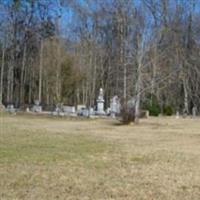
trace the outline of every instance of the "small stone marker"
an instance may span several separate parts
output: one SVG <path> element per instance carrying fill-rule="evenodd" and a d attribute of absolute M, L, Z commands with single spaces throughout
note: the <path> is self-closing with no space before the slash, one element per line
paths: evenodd
<path fill-rule="evenodd" d="M 195 105 L 192 109 L 192 117 L 195 118 L 196 118 L 197 114 L 197 107 Z"/>
<path fill-rule="evenodd" d="M 27 107 L 26 110 L 27 113 L 31 112 L 30 111 L 29 107 Z"/>
<path fill-rule="evenodd" d="M 111 114 L 111 108 L 109 106 L 106 111 L 106 114 L 109 115 Z"/>
<path fill-rule="evenodd" d="M 61 112 L 60 111 L 59 116 L 64 117 L 65 115 L 65 113 L 64 112 Z"/>
<path fill-rule="evenodd" d="M 87 117 L 89 117 L 89 110 L 87 109 L 83 109 L 82 112 L 82 116 Z"/>
<path fill-rule="evenodd" d="M 90 116 L 95 114 L 94 110 L 95 109 L 91 107 L 89 110 L 89 114 Z"/>
<path fill-rule="evenodd" d="M 59 104 L 57 104 L 54 111 L 52 113 L 53 116 L 59 116 L 61 112 L 61 109 Z"/>
<path fill-rule="evenodd" d="M 177 111 L 176 114 L 176 119 L 179 119 L 180 117 L 179 111 Z"/>
<path fill-rule="evenodd" d="M 146 118 L 149 118 L 150 115 L 149 110 L 146 110 Z"/>
<path fill-rule="evenodd" d="M 83 116 L 83 110 L 87 108 L 86 107 L 85 105 L 77 105 L 77 113 L 79 116 Z"/>

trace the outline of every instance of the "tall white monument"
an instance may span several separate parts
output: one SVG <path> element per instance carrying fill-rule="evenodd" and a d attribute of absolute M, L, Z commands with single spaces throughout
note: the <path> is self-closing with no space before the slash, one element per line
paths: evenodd
<path fill-rule="evenodd" d="M 105 103 L 104 99 L 103 94 L 104 96 L 103 91 L 103 90 L 104 89 L 100 88 L 99 95 L 97 101 L 97 114 L 100 115 L 105 115 L 104 106 L 104 101 Z"/>

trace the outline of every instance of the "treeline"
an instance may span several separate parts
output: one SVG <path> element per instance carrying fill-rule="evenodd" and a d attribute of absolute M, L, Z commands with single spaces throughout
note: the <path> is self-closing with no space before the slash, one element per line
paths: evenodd
<path fill-rule="evenodd" d="M 200 107 L 200 5 L 198 0 L 103 0 L 85 0 L 81 1 L 59 0 L 40 1 L 26 0 L 0 0 L 0 62 L 1 66 L 0 87 L 0 101 L 5 105 L 11 103 L 18 107 L 28 104 L 32 104 L 36 98 L 43 105 L 48 107 L 62 102 L 69 105 L 85 104 L 94 107 L 100 86 L 104 89 L 106 104 L 109 105 L 110 98 L 117 94 L 123 103 L 134 97 L 136 101 L 136 111 L 141 107 L 158 107 L 161 111 L 167 108 L 178 110 L 190 113 L 193 106 Z"/>

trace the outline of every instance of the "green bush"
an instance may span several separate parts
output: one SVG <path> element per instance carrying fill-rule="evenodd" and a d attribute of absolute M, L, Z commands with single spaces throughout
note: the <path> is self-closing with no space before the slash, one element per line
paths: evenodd
<path fill-rule="evenodd" d="M 149 111 L 150 116 L 158 116 L 160 114 L 161 110 L 159 105 L 153 104 L 151 106 L 150 104 L 147 108 Z"/>
<path fill-rule="evenodd" d="M 168 106 L 170 105 L 166 106 L 163 108 L 163 114 L 167 116 L 172 116 L 174 112 L 173 108 L 171 107 L 173 106 Z"/>
<path fill-rule="evenodd" d="M 149 94 L 148 96 L 147 94 L 147 99 L 145 109 L 149 110 L 150 117 L 151 116 L 157 116 L 161 113 L 161 109 L 159 104 L 158 101 L 157 97 L 154 95 Z"/>

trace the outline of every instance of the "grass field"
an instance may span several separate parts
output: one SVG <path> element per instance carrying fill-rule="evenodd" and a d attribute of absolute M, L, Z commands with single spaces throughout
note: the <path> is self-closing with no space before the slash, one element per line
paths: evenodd
<path fill-rule="evenodd" d="M 0 200 L 44 200 L 49 199 L 78 200 L 115 199 L 130 200 L 200 200 L 200 119 L 182 119 L 176 120 L 174 117 L 170 118 L 153 118 L 142 120 L 139 125 L 121 126 L 114 121 L 110 120 L 85 120 L 65 119 L 29 116 L 11 116 L 1 114 L 0 119 Z"/>

